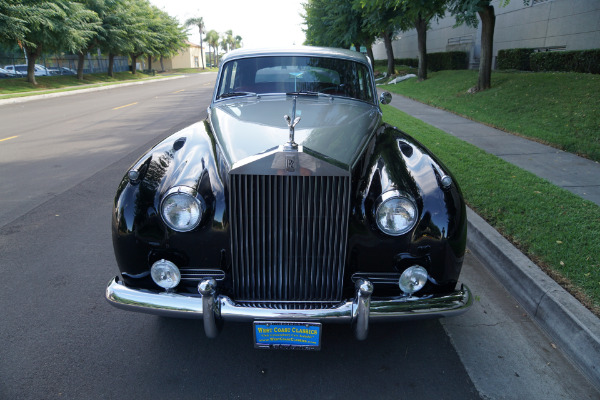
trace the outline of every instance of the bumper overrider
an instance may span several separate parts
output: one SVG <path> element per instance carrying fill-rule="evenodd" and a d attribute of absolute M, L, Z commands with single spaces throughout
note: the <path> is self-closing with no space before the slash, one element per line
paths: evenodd
<path fill-rule="evenodd" d="M 409 296 L 382 299 L 372 298 L 373 284 L 367 280 L 361 279 L 356 282 L 356 294 L 354 299 L 343 301 L 333 308 L 321 309 L 273 309 L 243 306 L 237 304 L 227 296 L 218 294 L 216 281 L 212 279 L 203 279 L 197 287 L 201 297 L 195 297 L 169 292 L 162 292 L 127 287 L 120 280 L 117 276 L 109 282 L 106 291 L 106 298 L 110 304 L 121 309 L 170 317 L 203 319 L 205 332 L 208 338 L 217 337 L 223 321 L 271 321 L 345 323 L 352 324 L 357 340 L 367 339 L 370 321 L 388 321 L 455 316 L 463 313 L 469 309 L 473 301 L 471 293 L 466 284 L 450 294 L 419 297 Z"/>

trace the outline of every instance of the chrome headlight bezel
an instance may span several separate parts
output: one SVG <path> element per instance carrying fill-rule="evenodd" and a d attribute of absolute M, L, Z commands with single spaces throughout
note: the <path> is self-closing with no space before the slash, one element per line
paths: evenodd
<path fill-rule="evenodd" d="M 168 190 L 163 196 L 160 203 L 160 214 L 163 221 L 169 228 L 177 232 L 188 232 L 194 230 L 201 222 L 206 209 L 205 204 L 201 196 L 198 196 L 196 190 L 185 186 L 177 186 Z M 171 203 L 170 201 L 178 197 L 187 201 L 191 208 L 195 208 L 197 211 L 197 216 L 192 212 L 191 218 L 192 222 L 183 227 L 177 224 L 170 218 L 166 209 Z"/>
<path fill-rule="evenodd" d="M 414 199 L 409 195 L 403 192 L 396 190 L 391 190 L 380 195 L 375 204 L 373 216 L 380 231 L 391 236 L 400 236 L 405 234 L 412 230 L 418 221 L 419 213 L 417 205 Z M 388 228 L 381 223 L 380 213 L 385 211 L 385 206 L 396 201 L 402 202 L 402 206 L 407 210 L 411 217 L 409 222 L 405 226 L 400 229 L 394 230 Z"/>

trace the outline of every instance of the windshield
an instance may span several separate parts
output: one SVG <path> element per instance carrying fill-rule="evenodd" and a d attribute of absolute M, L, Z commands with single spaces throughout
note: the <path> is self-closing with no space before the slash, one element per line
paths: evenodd
<path fill-rule="evenodd" d="M 272 57 L 262 57 L 233 60 L 224 65 L 217 93 L 217 99 L 236 96 L 277 93 L 343 96 L 374 103 L 373 87 L 367 65 L 344 59 L 301 56 L 274 56 Z"/>

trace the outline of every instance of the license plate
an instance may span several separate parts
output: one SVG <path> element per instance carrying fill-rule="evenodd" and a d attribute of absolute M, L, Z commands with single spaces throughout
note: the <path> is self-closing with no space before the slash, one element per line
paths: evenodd
<path fill-rule="evenodd" d="M 280 349 L 303 350 L 320 350 L 321 328 L 321 323 L 283 322 L 254 321 L 254 338 L 255 348 Z"/>

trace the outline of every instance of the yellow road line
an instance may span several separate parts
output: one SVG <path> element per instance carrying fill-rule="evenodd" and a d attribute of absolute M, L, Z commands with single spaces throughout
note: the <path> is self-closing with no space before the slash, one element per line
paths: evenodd
<path fill-rule="evenodd" d="M 13 139 L 19 137 L 17 136 L 11 136 L 13 137 L 9 137 L 2 139 L 0 139 L 0 143 L 1 142 Z"/>
<path fill-rule="evenodd" d="M 173 94 L 178 93 L 186 90 L 184 89 L 179 90 L 178 91 L 171 93 Z"/>
<path fill-rule="evenodd" d="M 138 104 L 138 102 L 134 102 L 134 103 L 129 104 L 118 107 L 113 108 L 113 110 L 115 110 L 127 107 Z"/>

